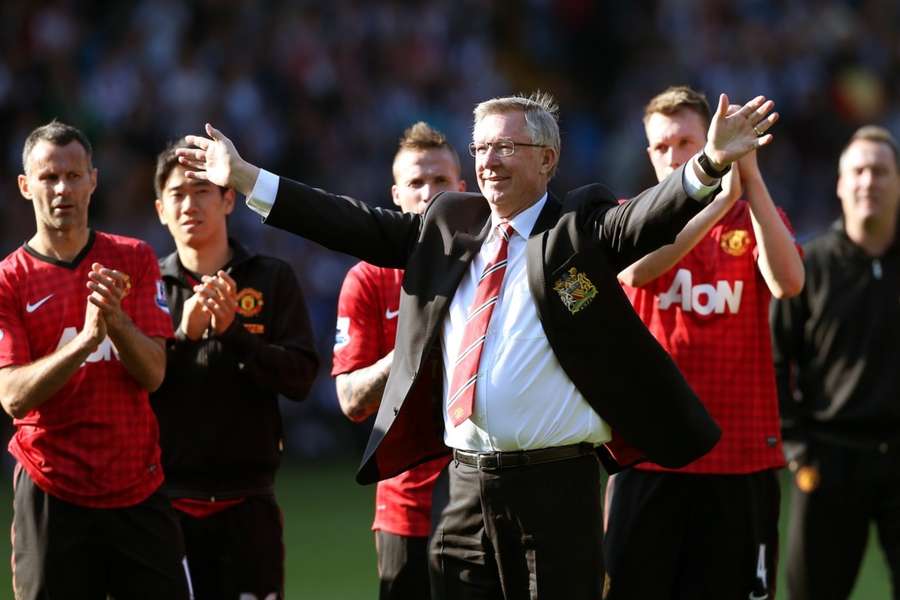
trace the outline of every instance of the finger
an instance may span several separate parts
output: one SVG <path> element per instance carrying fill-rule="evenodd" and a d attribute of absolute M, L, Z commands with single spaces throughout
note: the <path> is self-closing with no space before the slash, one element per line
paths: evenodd
<path fill-rule="evenodd" d="M 236 281 L 231 277 L 229 273 L 223 270 L 219 270 L 217 274 L 227 285 L 230 293 L 235 293 L 237 286 Z"/>
<path fill-rule="evenodd" d="M 193 163 L 201 163 L 205 162 L 206 156 L 206 151 L 201 149 L 189 148 L 180 148 L 176 150 L 176 156 L 180 159 L 190 160 Z"/>
<path fill-rule="evenodd" d="M 190 179 L 198 181 L 209 181 L 209 177 L 205 171 L 195 171 L 185 170 L 184 175 L 186 179 Z"/>
<path fill-rule="evenodd" d="M 766 98 L 760 95 L 754 98 L 745 104 L 738 113 L 746 118 L 750 118 L 751 114 L 755 111 L 766 102 Z"/>
<path fill-rule="evenodd" d="M 753 113 L 750 118 L 751 122 L 758 124 L 771 112 L 774 107 L 775 103 L 771 100 L 767 100 L 757 109 Z"/>
<path fill-rule="evenodd" d="M 191 135 L 185 136 L 185 141 L 188 145 L 195 146 L 203 150 L 207 149 L 211 142 L 209 139 L 201 136 Z M 183 150 L 192 150 L 190 149 L 181 148 L 176 150 L 176 155 Z"/>

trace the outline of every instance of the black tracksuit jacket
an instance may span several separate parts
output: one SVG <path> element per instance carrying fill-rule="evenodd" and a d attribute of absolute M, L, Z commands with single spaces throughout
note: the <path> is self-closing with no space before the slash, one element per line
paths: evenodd
<path fill-rule="evenodd" d="M 239 307 L 233 323 L 220 337 L 211 331 L 200 340 L 190 341 L 179 331 L 167 344 L 167 367 L 164 382 L 150 399 L 159 421 L 166 492 L 172 497 L 204 499 L 225 499 L 272 493 L 274 477 L 284 447 L 281 416 L 278 405 L 278 394 L 301 401 L 309 391 L 319 366 L 304 298 L 290 265 L 278 259 L 249 253 L 237 242 L 229 240 L 234 256 L 225 268 L 237 283 Z M 189 273 L 181 264 L 176 252 L 159 260 L 168 304 L 176 329 L 181 320 L 183 303 L 193 295 L 192 286 L 197 283 L 196 275 Z"/>
<path fill-rule="evenodd" d="M 806 276 L 805 287 L 799 296 L 774 302 L 772 312 L 773 348 L 785 438 L 800 441 L 818 441 L 852 447 L 872 447 L 900 441 L 900 244 L 897 240 L 882 257 L 871 257 L 847 237 L 842 220 L 804 246 Z"/>

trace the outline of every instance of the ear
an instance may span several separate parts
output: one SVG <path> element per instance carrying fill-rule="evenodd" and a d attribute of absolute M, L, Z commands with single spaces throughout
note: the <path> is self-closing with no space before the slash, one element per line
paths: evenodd
<path fill-rule="evenodd" d="M 393 201 L 396 206 L 400 207 L 401 205 L 399 195 L 399 189 L 397 184 L 393 184 L 391 188 L 391 192 Z"/>
<path fill-rule="evenodd" d="M 168 226 L 164 215 L 164 211 L 163 204 L 161 199 L 157 198 L 154 203 L 158 218 L 160 222 L 163 226 Z"/>
<path fill-rule="evenodd" d="M 230 215 L 233 211 L 235 206 L 236 194 L 234 190 L 229 188 L 224 192 L 223 197 L 224 206 L 226 215 Z"/>
<path fill-rule="evenodd" d="M 28 179 L 27 175 L 19 174 L 17 180 L 18 186 L 21 194 L 24 198 L 28 200 L 32 200 L 32 193 L 30 192 Z"/>
<path fill-rule="evenodd" d="M 557 163 L 558 159 L 557 152 L 552 148 L 546 147 L 548 148 L 542 148 L 540 172 L 549 177 Z"/>
<path fill-rule="evenodd" d="M 461 192 L 465 192 L 466 190 L 467 185 L 465 180 L 460 178 L 458 186 L 458 191 Z"/>

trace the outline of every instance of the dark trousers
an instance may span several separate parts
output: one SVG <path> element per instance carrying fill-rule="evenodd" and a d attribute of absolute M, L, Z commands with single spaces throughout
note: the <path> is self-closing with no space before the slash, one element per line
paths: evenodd
<path fill-rule="evenodd" d="M 429 551 L 433 599 L 438 600 L 514 600 L 537 599 L 599 600 L 603 582 L 601 485 L 599 461 L 593 453 L 568 460 L 489 471 L 452 461 L 438 479 L 434 493 L 433 530 Z"/>
<path fill-rule="evenodd" d="M 14 491 L 13 544 L 13 586 L 17 600 L 105 600 L 109 596 L 118 600 L 186 600 L 190 597 L 188 576 L 181 531 L 168 499 L 158 492 L 139 504 L 125 508 L 99 509 L 76 506 L 44 493 L 34 483 L 24 470 L 18 466 Z"/>
<path fill-rule="evenodd" d="M 900 448 L 859 449 L 816 443 L 809 446 L 796 465 L 790 513 L 790 526 L 788 538 L 787 585 L 791 600 L 844 600 L 850 596 L 867 546 L 871 523 L 875 524 L 891 577 L 894 600 L 900 598 L 900 466 Z"/>
<path fill-rule="evenodd" d="M 430 587 L 428 571 L 427 538 L 403 536 L 379 530 L 375 530 L 375 535 L 380 585 L 379 600 L 430 600 Z"/>
<path fill-rule="evenodd" d="M 196 600 L 235 600 L 246 598 L 256 598 L 260 600 L 279 600 L 284 597 L 284 557 L 282 513 L 273 496 L 252 496 L 237 505 L 205 518 L 195 518 L 177 511 L 183 531 Z"/>
<path fill-rule="evenodd" d="M 608 519 L 604 547 L 604 556 L 608 571 L 608 589 L 604 598 L 611 600 L 719 600 L 775 599 L 780 497 L 779 483 L 774 470 L 741 475 L 702 475 L 644 471 L 628 469 L 611 477 L 607 490 Z"/>

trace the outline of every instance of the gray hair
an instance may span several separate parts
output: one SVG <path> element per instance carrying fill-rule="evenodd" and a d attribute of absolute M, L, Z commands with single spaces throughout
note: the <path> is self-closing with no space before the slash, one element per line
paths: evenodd
<path fill-rule="evenodd" d="M 523 112 L 526 123 L 526 128 L 533 143 L 553 148 L 557 157 L 557 162 L 550 174 L 550 178 L 555 174 L 560 155 L 559 108 L 557 102 L 550 93 L 537 90 L 529 95 L 519 94 L 511 96 L 494 98 L 480 103 L 474 109 L 474 120 L 473 131 L 475 126 L 488 115 L 512 112 Z"/>

